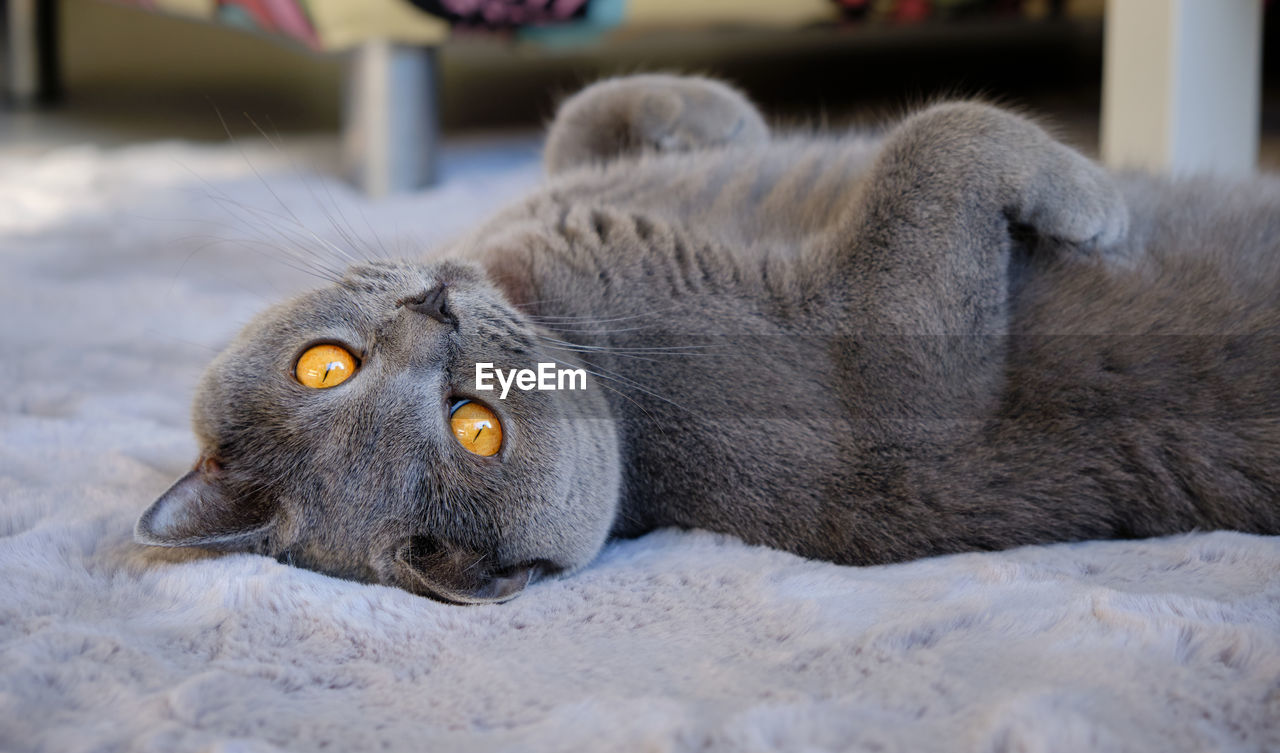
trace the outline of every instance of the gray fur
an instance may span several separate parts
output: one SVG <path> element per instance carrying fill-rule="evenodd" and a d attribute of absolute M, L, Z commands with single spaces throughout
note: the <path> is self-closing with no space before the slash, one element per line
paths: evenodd
<path fill-rule="evenodd" d="M 665 525 L 707 528 L 812 557 L 850 564 L 882 563 L 949 552 L 1088 538 L 1154 536 L 1205 527 L 1280 534 L 1280 187 L 1270 181 L 1235 184 L 1110 175 L 1020 116 L 978 103 L 939 104 L 907 118 L 877 143 L 839 136 L 770 136 L 758 114 L 737 92 L 705 79 L 647 76 L 598 83 L 567 101 L 548 135 L 548 186 L 444 251 L 454 260 L 358 266 L 342 283 L 263 313 L 209 368 L 193 413 L 203 460 L 139 520 L 143 543 L 252 549 L 327 572 L 462 602 L 510 599 L 538 572 L 569 571 L 589 563 L 609 534 L 628 537 Z M 578 393 L 513 392 L 504 403 L 473 389 L 476 360 L 517 368 L 553 358 L 593 372 L 591 389 Z M 494 460 L 468 456 L 448 435 L 444 401 L 450 393 L 482 399 L 501 414 L 508 440 Z M 330 338 L 364 353 L 357 376 L 331 390 L 307 391 L 290 378 L 293 360 L 306 344 Z M 396 304 L 443 283 L 457 324 L 441 322 Z"/>

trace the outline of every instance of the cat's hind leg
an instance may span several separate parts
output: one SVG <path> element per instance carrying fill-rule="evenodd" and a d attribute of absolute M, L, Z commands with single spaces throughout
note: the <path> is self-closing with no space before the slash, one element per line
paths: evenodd
<path fill-rule="evenodd" d="M 828 271 L 833 297 L 844 302 L 845 328 L 859 338 L 860 348 L 851 349 L 846 382 L 857 399 L 854 410 L 889 405 L 909 406 L 911 416 L 979 417 L 991 414 L 1000 396 L 1010 323 L 1015 254 L 1022 253 L 1022 237 L 1029 231 L 1040 240 L 1028 245 L 1030 254 L 1051 263 L 1078 260 L 1088 262 L 1125 253 L 1129 211 L 1107 172 L 1018 114 L 978 103 L 953 103 L 933 106 L 905 120 L 888 134 L 862 183 L 849 220 L 814 267 Z"/>
<path fill-rule="evenodd" d="M 1014 113 L 978 103 L 950 103 L 931 107 L 905 120 L 888 134 L 865 181 L 861 199 L 834 252 L 843 259 L 832 259 L 848 292 L 871 297 L 862 306 L 887 320 L 888 328 L 923 333 L 1003 334 L 1013 238 L 1029 230 L 1041 240 L 1032 253 L 1085 257 L 1122 255 L 1127 244 L 1129 214 L 1123 197 L 1107 172 L 1071 148 L 1056 141 L 1036 124 Z"/>
<path fill-rule="evenodd" d="M 768 128 L 757 109 L 741 93 L 722 83 L 705 78 L 652 74 L 609 79 L 593 84 L 563 102 L 550 128 L 544 158 L 548 172 L 554 174 L 583 165 L 636 156 L 646 152 L 681 152 L 728 145 L 764 143 L 768 138 Z"/>

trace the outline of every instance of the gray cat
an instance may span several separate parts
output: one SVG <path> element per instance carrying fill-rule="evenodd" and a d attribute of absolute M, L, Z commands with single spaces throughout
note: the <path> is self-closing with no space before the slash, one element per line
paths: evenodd
<path fill-rule="evenodd" d="M 1155 536 L 1201 528 L 1280 534 L 1280 186 L 1111 176 L 1024 118 L 979 103 L 938 104 L 905 119 L 879 141 L 820 135 L 774 136 L 740 93 L 708 79 L 639 75 L 595 84 L 564 103 L 547 137 L 548 185 L 434 258 L 353 266 L 341 281 L 264 312 L 211 364 L 198 391 L 193 416 L 201 453 L 197 464 L 142 515 L 135 533 L 140 543 L 257 552 L 305 567 L 461 603 L 506 601 L 539 575 L 568 572 L 588 564 L 610 536 L 634 536 L 661 526 L 699 527 L 840 564 L 876 564 L 952 552 L 1091 538 Z M 587 376 L 585 389 L 524 389 L 511 372 L 542 364 Z M 477 363 L 507 375 L 505 399 L 477 376 Z"/>

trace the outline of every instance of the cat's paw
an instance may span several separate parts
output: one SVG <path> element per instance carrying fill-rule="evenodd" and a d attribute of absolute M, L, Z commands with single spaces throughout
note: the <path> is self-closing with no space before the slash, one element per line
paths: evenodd
<path fill-rule="evenodd" d="M 1104 249 L 1119 243 L 1128 234 L 1129 214 L 1125 200 L 1109 174 L 1087 158 L 1062 144 L 1051 142 L 1045 146 L 1044 164 L 1020 191 L 1021 200 L 1014 205 L 1014 220 L 1031 226 L 1041 236 L 1080 247 L 1085 250 Z"/>
<path fill-rule="evenodd" d="M 757 109 L 739 92 L 721 83 L 704 78 L 663 75 L 642 75 L 603 81 L 586 88 L 566 101 L 558 112 L 549 132 L 544 159 L 549 172 L 555 173 L 584 164 L 604 162 L 645 152 L 678 152 L 736 144 L 763 143 L 768 137 L 768 129 Z"/>
<path fill-rule="evenodd" d="M 1035 123 L 1015 113 L 979 103 L 963 102 L 935 105 L 909 118 L 891 136 L 885 172 L 889 174 L 905 173 L 917 177 L 926 176 L 931 186 L 942 193 L 960 192 L 971 197 L 970 209 L 982 212 L 1002 210 L 1010 222 L 1030 228 L 1036 235 L 1085 250 L 1105 248 L 1121 241 L 1128 231 L 1129 214 L 1123 197 L 1107 171 L 1073 149 L 1057 141 Z"/>

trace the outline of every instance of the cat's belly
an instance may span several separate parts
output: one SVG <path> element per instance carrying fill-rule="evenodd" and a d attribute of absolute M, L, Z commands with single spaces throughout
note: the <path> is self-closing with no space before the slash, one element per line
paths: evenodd
<path fill-rule="evenodd" d="M 1153 535 L 1195 528 L 1225 528 L 1274 533 L 1280 530 L 1280 318 L 1280 190 L 1274 182 L 1231 185 L 1200 179 L 1171 184 L 1152 178 L 1131 178 L 1126 187 L 1134 224 L 1125 258 L 1114 263 L 1054 265 L 1031 274 L 1015 301 L 1008 385 L 989 457 L 1007 458 L 1006 478 L 1023 478 L 1024 497 L 1075 499 L 1115 525 L 1118 535 Z"/>

